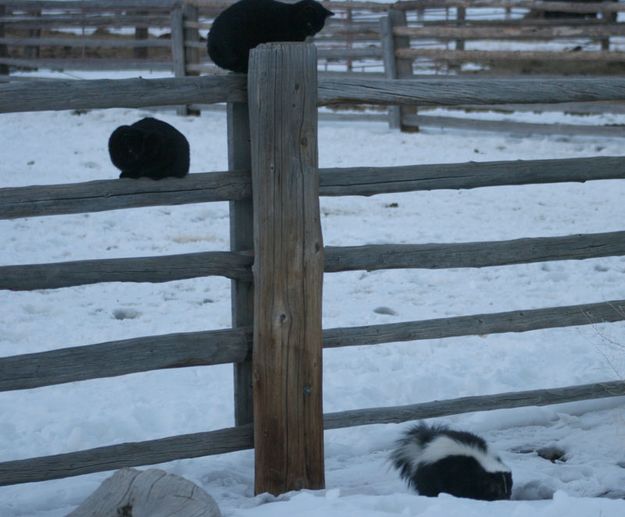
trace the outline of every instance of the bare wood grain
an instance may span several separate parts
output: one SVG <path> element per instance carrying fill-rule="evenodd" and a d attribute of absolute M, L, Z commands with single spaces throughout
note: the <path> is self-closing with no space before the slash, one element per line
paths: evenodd
<path fill-rule="evenodd" d="M 181 459 L 228 453 L 253 447 L 253 431 L 250 425 L 184 435 L 140 442 L 133 442 L 31 459 L 16 460 L 0 463 L 0 486 L 63 478 L 133 466 L 150 465 Z"/>
<path fill-rule="evenodd" d="M 625 256 L 625 231 L 617 232 L 572 235 L 557 237 L 527 238 L 502 241 L 438 244 L 370 245 L 346 247 L 327 247 L 325 251 L 325 271 L 330 272 L 408 268 L 439 269 L 444 268 L 486 267 L 559 260 L 577 260 L 610 256 Z"/>
<path fill-rule="evenodd" d="M 87 260 L 41 264 L 6 266 L 0 267 L 0 289 L 17 290 L 53 289 L 104 282 L 165 282 L 207 276 L 221 276 L 251 280 L 251 265 L 254 258 L 248 254 L 231 252 L 219 252 L 215 251 L 161 256 Z"/>
<path fill-rule="evenodd" d="M 0 85 L 0 113 L 48 110 L 84 109 L 120 107 L 132 108 L 158 105 L 160 106 L 199 103 L 208 104 L 229 101 L 245 100 L 245 76 L 231 74 L 222 76 L 158 79 L 85 80 L 81 81 L 41 81 L 24 84 L 4 83 Z"/>
<path fill-rule="evenodd" d="M 625 5 L 608 1 L 586 2 L 582 3 L 576 2 L 570 2 L 531 0 L 409 0 L 403 1 L 395 3 L 396 8 L 406 10 L 412 10 L 422 8 L 452 8 L 456 7 L 477 8 L 521 8 L 544 11 L 556 11 L 572 13 L 590 13 L 603 11 L 612 12 L 616 12 L 625 11 Z"/>
<path fill-rule="evenodd" d="M 610 36 L 625 36 L 625 24 L 605 25 L 569 25 L 547 26 L 527 26 L 523 25 L 502 27 L 484 26 L 449 26 L 395 27 L 393 31 L 394 35 L 416 38 L 431 38 L 449 40 L 460 38 L 474 40 L 547 40 L 573 38 L 592 38 Z"/>
<path fill-rule="evenodd" d="M 417 48 L 409 49 L 397 49 L 396 54 L 399 58 L 406 59 L 426 58 L 454 62 L 476 62 L 499 61 L 535 61 L 588 62 L 625 62 L 625 52 L 619 51 L 551 51 L 479 50 L 452 50 Z"/>
<path fill-rule="evenodd" d="M 597 324 L 611 322 L 625 321 L 625 300 L 613 300 L 598 303 L 481 314 L 377 325 L 329 329 L 324 330 L 324 348 L 331 348 L 348 346 L 373 345 L 384 343 L 448 338 L 453 337 L 515 332 L 524 332 L 544 329 Z"/>
<path fill-rule="evenodd" d="M 625 179 L 625 157 L 597 157 L 585 158 L 515 161 L 472 162 L 457 164 L 439 164 L 389 167 L 363 167 L 324 169 L 320 171 L 320 192 L 322 196 L 362 195 L 367 196 L 384 193 L 445 189 L 468 189 L 494 186 L 539 184 L 565 182 L 581 182 L 610 179 Z"/>
<path fill-rule="evenodd" d="M 0 188 L 0 219 L 93 212 L 140 207 L 238 200 L 251 198 L 251 183 L 249 172 L 234 171 L 191 174 L 184 178 L 168 178 L 157 181 L 145 178 L 134 180 L 100 180 L 78 183 L 36 186 L 8 188 Z"/>
<path fill-rule="evenodd" d="M 144 372 L 152 370 L 222 364 L 246 360 L 251 353 L 251 329 L 235 329 L 181 333 L 136 338 L 67 348 L 0 358 L 0 391 L 30 389 L 58 384 Z"/>
<path fill-rule="evenodd" d="M 444 189 L 468 189 L 504 185 L 519 185 L 616 179 L 625 179 L 625 157 L 592 157 L 567 159 L 479 162 L 383 167 L 328 168 L 320 170 L 320 196 L 360 195 L 365 196 L 388 193 Z M 103 180 L 81 183 L 0 189 L 0 219 L 68 214 L 153 206 L 222 201 L 241 201 L 251 199 L 251 181 L 249 172 L 233 171 L 228 173 L 221 172 L 192 174 L 183 179 L 168 179 L 156 182 L 148 179 L 135 181 Z"/>
<path fill-rule="evenodd" d="M 522 104 L 621 100 L 625 99 L 625 78 L 613 77 L 545 77 L 535 78 L 515 77 L 511 79 L 484 78 L 458 79 L 428 79 L 398 80 L 349 78 L 339 79 L 322 77 L 319 81 L 319 104 L 324 105 L 336 103 L 362 102 L 385 105 L 392 104 L 414 104 L 426 106 L 455 106 L 465 104 L 494 104 L 517 103 Z"/>
<path fill-rule="evenodd" d="M 480 411 L 488 411 L 497 409 L 558 404 L 583 400 L 625 396 L 625 381 L 608 381 L 606 382 L 558 388 L 502 393 L 491 395 L 464 397 L 455 399 L 384 408 L 371 408 L 331 413 L 324 415 L 325 429 L 334 429 L 364 425 L 394 423 Z"/>
<path fill-rule="evenodd" d="M 234 175 L 236 170 L 244 169 L 249 171 L 245 179 L 251 183 L 251 152 L 249 110 L 247 103 L 229 103 L 227 107 L 228 141 L 228 163 Z M 229 210 L 230 236 L 230 251 L 242 251 L 254 249 L 253 218 L 253 207 L 251 197 L 230 202 Z M 237 362 L 234 366 L 234 412 L 236 425 L 252 424 L 253 419 L 252 364 L 251 355 L 243 361 Z M 233 328 L 252 326 L 254 318 L 254 287 L 253 282 L 242 280 L 231 280 L 231 310 L 232 324 Z"/>
<path fill-rule="evenodd" d="M 253 370 L 255 448 L 255 492 L 278 494 L 301 488 L 318 489 L 324 486 L 322 399 L 322 353 L 321 309 L 323 266 L 323 249 L 319 211 L 317 157 L 317 112 L 316 103 L 317 59 L 314 45 L 301 43 L 277 43 L 261 45 L 250 52 L 249 93 L 254 220 L 254 337 Z"/>

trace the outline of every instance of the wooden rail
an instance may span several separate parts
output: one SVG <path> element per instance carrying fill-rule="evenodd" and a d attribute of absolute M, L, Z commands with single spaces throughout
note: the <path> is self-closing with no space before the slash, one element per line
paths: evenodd
<path fill-rule="evenodd" d="M 431 106 L 449 106 L 517 103 L 524 104 L 620 100 L 625 99 L 625 78 L 613 77 L 592 78 L 588 77 L 570 77 L 534 78 L 516 77 L 511 79 L 478 78 L 472 79 L 400 79 L 396 80 L 348 78 L 343 79 L 323 78 L 319 80 L 319 105 L 347 103 L 365 103 L 385 105 L 396 104 Z"/>
<path fill-rule="evenodd" d="M 232 74 L 223 76 L 184 78 L 75 81 L 39 81 L 27 84 L 5 83 L 0 85 L 0 113 L 51 110 L 80 109 L 93 109 L 119 107 L 136 108 L 150 106 L 160 106 L 199 103 L 209 104 L 223 102 L 231 102 L 244 100 L 246 96 L 245 76 Z"/>
<path fill-rule="evenodd" d="M 402 0 L 392 4 L 392 9 L 405 10 L 414 10 L 424 8 L 456 8 L 460 7 L 471 8 L 519 8 L 531 10 L 564 12 L 571 13 L 620 12 L 625 11 L 625 5 L 621 3 L 617 3 L 609 1 L 583 2 L 585 3 L 524 0 L 406 0 Z"/>
<path fill-rule="evenodd" d="M 522 25 L 502 27 L 483 26 L 433 26 L 415 27 L 401 26 L 393 28 L 393 34 L 401 36 L 447 40 L 452 40 L 460 38 L 464 40 L 546 40 L 576 38 L 593 38 L 609 36 L 625 36 L 625 24 L 605 24 L 603 25 L 572 25 L 544 26 L 530 26 Z"/>
<path fill-rule="evenodd" d="M 572 77 L 495 79 L 491 78 L 459 79 L 364 79 L 348 77 L 343 79 L 322 77 L 319 81 L 318 104 L 323 105 L 341 103 L 399 104 L 433 106 L 446 106 L 517 103 L 522 104 L 621 100 L 625 99 L 625 77 Z M 230 74 L 221 76 L 189 78 L 70 81 L 39 81 L 26 84 L 0 83 L 0 113 L 30 111 L 124 107 L 132 108 L 197 103 L 239 102 L 245 100 L 245 75 Z"/>
<path fill-rule="evenodd" d="M 625 52 L 613 51 L 572 51 L 568 52 L 560 50 L 556 51 L 531 51 L 463 50 L 421 49 L 411 48 L 409 49 L 400 49 L 396 51 L 397 57 L 403 59 L 415 59 L 423 57 L 432 59 L 467 63 L 468 62 L 507 61 L 537 61 L 550 62 L 554 61 L 571 62 L 625 62 Z"/>
<path fill-rule="evenodd" d="M 320 169 L 320 196 L 367 195 L 443 189 L 469 189 L 495 186 L 520 185 L 617 179 L 625 179 L 625 157 L 597 157 L 543 160 L 480 162 L 384 167 L 361 167 Z M 145 179 L 131 181 L 105 180 L 68 184 L 7 188 L 0 189 L 0 219 L 57 215 L 165 205 L 225 201 L 251 201 L 251 181 L 249 172 L 233 170 L 232 172 L 194 173 L 183 179 L 172 178 L 160 181 Z M 253 246 L 247 245 L 244 249 L 249 250 Z"/>
<path fill-rule="evenodd" d="M 127 443 L 37 458 L 16 460 L 0 463 L 0 486 L 57 479 L 132 466 L 149 465 L 180 459 L 227 453 L 252 448 L 254 440 L 252 426 L 248 424 L 231 428 L 134 443 Z M 478 411 L 486 411 L 505 408 L 550 405 L 585 400 L 625 396 L 625 381 L 607 381 L 598 383 L 576 386 L 476 396 L 387 408 L 373 408 L 324 414 L 324 429 L 328 430 L 363 425 L 401 422 Z"/>
<path fill-rule="evenodd" d="M 131 374 L 154 370 L 219 364 L 245 361 L 251 353 L 251 329 L 229 329 L 225 330 L 180 333 L 136 338 L 0 358 L 0 391 L 28 389 L 58 384 Z"/>
<path fill-rule="evenodd" d="M 227 363 L 244 364 L 250 359 L 252 350 L 252 333 L 251 326 L 233 329 L 150 336 L 0 358 L 0 391 L 29 389 L 65 383 L 137 373 L 159 369 L 176 368 Z M 376 325 L 327 329 L 323 331 L 323 347 L 328 349 L 351 346 L 376 345 L 388 343 L 515 332 L 524 332 L 545 329 L 625 321 L 625 299 L 597 303 L 481 314 Z"/>
<path fill-rule="evenodd" d="M 334 272 L 358 270 L 373 271 L 383 269 L 414 268 L 439 269 L 447 268 L 488 267 L 556 260 L 574 260 L 625 255 L 625 231 L 557 237 L 527 238 L 504 241 L 440 244 L 369 245 L 346 247 L 330 247 L 326 249 L 325 272 Z"/>
<path fill-rule="evenodd" d="M 50 289 L 106 282 L 165 282 L 207 276 L 223 276 L 233 279 L 252 280 L 251 267 L 253 259 L 251 255 L 242 253 L 213 251 L 156 257 L 141 257 L 95 260 L 87 260 L 41 264 L 0 267 L 0 289 L 19 290 Z"/>
<path fill-rule="evenodd" d="M 555 237 L 529 238 L 504 241 L 436 244 L 371 245 L 347 247 L 326 247 L 324 272 L 340 272 L 358 270 L 403 269 L 417 268 L 428 269 L 489 267 L 558 260 L 576 260 L 625 255 L 625 231 Z M 215 275 L 223 276 L 233 279 L 251 280 L 251 266 L 254 258 L 251 254 L 242 252 L 202 252 L 158 257 L 143 257 L 91 260 L 0 267 L 0 288 L 18 291 L 42 289 L 52 289 L 106 282 L 163 282 Z"/>

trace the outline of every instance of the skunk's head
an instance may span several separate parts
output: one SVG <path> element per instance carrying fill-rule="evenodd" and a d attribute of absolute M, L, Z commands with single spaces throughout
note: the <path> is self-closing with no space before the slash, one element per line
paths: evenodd
<path fill-rule="evenodd" d="M 442 492 L 456 496 L 490 501 L 510 498 L 512 485 L 511 471 L 496 454 L 489 450 L 483 439 L 471 433 L 450 430 L 443 427 L 431 427 L 420 425 L 408 431 L 391 455 L 391 460 L 396 468 L 400 470 L 400 476 L 422 495 L 435 496 Z"/>

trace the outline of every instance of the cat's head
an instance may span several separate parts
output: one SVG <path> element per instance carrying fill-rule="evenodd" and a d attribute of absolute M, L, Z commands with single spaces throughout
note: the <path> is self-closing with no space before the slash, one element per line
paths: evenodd
<path fill-rule="evenodd" d="M 109 151 L 113 164 L 121 169 L 126 169 L 145 162 L 158 155 L 161 143 L 159 135 L 152 133 L 147 133 L 138 129 L 125 125 L 117 128 L 111 135 L 109 141 Z"/>
<path fill-rule="evenodd" d="M 318 2 L 314 0 L 301 0 L 295 4 L 296 12 L 296 17 L 299 25 L 304 28 L 304 30 L 307 36 L 312 36 L 319 32 L 322 29 L 327 18 L 333 16 L 334 13 L 325 8 Z"/>

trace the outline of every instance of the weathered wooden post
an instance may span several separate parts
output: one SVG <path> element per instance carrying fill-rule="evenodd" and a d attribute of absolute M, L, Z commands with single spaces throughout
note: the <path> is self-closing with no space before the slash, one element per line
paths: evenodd
<path fill-rule="evenodd" d="M 197 22 L 198 11 L 196 6 L 179 4 L 172 10 L 171 17 L 171 37 L 173 68 L 175 77 L 184 77 L 188 75 L 199 75 L 198 73 L 187 73 L 187 63 L 199 63 L 199 53 L 197 48 L 187 46 L 185 42 L 187 41 L 196 43 L 199 42 L 199 34 L 198 29 L 189 29 L 185 28 L 185 21 L 189 19 Z M 188 106 L 180 106 L 177 110 L 178 115 L 200 115 L 199 110 L 192 109 Z"/>
<path fill-rule="evenodd" d="M 227 108 L 228 136 L 228 155 L 229 171 L 246 170 L 251 171 L 250 138 L 249 113 L 248 103 L 228 103 Z M 230 250 L 235 251 L 250 251 L 254 249 L 253 230 L 253 207 L 252 200 L 230 201 Z M 234 364 L 234 391 L 235 425 L 242 425 L 252 423 L 253 419 L 252 375 L 252 363 L 250 358 L 243 362 Z M 253 309 L 254 296 L 253 283 L 242 280 L 231 280 L 231 302 L 232 324 L 233 328 L 252 327 L 254 314 Z"/>
<path fill-rule="evenodd" d="M 410 38 L 406 36 L 395 36 L 393 32 L 394 28 L 400 26 L 407 26 L 406 15 L 405 11 L 401 11 L 396 9 L 389 9 L 387 16 L 380 18 L 380 30 L 383 49 L 385 76 L 389 79 L 407 78 L 412 77 L 413 73 L 412 66 L 412 60 L 400 59 L 396 57 L 396 50 L 400 48 L 410 48 Z M 412 106 L 391 106 L 389 109 L 389 127 L 393 129 L 399 129 L 406 132 L 414 132 L 418 131 L 418 126 L 406 126 L 403 122 L 403 116 L 407 114 L 416 114 L 416 108 Z"/>
<path fill-rule="evenodd" d="M 248 79 L 248 96 L 250 112 L 252 179 L 254 214 L 254 340 L 253 359 L 254 427 L 256 470 L 255 491 L 276 494 L 303 488 L 318 489 L 324 487 L 323 417 L 322 408 L 322 346 L 321 315 L 323 268 L 323 245 L 320 225 L 317 144 L 317 62 L 315 45 L 303 43 L 274 43 L 261 45 L 251 52 Z"/>
<path fill-rule="evenodd" d="M 0 43 L 0 58 L 4 58 L 8 57 L 8 49 L 6 45 Z M 9 68 L 7 64 L 0 63 L 0 75 L 9 75 Z M 0 38 L 5 38 L 5 24 L 0 22 Z M 5 5 L 0 5 L 0 17 L 5 17 L 7 11 Z"/>
<path fill-rule="evenodd" d="M 135 41 L 140 41 L 147 40 L 149 36 L 149 30 L 147 26 L 135 26 L 134 37 Z M 148 59 L 148 47 L 134 47 L 133 51 L 133 55 L 135 59 Z M 147 18 L 150 13 L 146 11 L 138 11 L 133 14 Z"/>
<path fill-rule="evenodd" d="M 457 7 L 456 14 L 457 22 L 457 26 L 464 26 L 466 19 L 466 7 Z M 455 50 L 465 50 L 465 39 L 457 39 L 455 42 Z"/>

